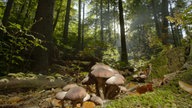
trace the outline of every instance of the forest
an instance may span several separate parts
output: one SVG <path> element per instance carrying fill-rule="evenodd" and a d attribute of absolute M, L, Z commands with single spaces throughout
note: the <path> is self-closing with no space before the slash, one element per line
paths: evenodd
<path fill-rule="evenodd" d="M 192 24 L 192 0 L 1 0 L 0 3 L 0 96 L 0 108 L 150 108 L 192 108 Z"/>

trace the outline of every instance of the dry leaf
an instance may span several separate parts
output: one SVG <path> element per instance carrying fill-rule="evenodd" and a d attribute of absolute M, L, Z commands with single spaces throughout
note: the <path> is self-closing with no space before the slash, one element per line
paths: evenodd
<path fill-rule="evenodd" d="M 141 94 L 149 91 L 153 91 L 152 83 L 148 83 L 148 84 L 138 87 L 137 87 L 136 91 Z"/>
<path fill-rule="evenodd" d="M 87 101 L 83 103 L 82 108 L 95 108 L 96 106 L 94 102 Z"/>
<path fill-rule="evenodd" d="M 192 94 L 192 85 L 190 85 L 182 81 L 179 81 L 179 86 L 184 90 L 191 94 Z"/>

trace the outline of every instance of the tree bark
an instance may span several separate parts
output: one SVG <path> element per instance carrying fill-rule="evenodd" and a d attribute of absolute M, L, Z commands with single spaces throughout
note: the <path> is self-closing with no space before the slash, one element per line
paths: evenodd
<path fill-rule="evenodd" d="M 100 0 L 100 23 L 101 29 L 100 34 L 100 38 L 102 42 L 104 41 L 104 37 L 103 28 L 104 24 L 103 23 L 103 0 Z"/>
<path fill-rule="evenodd" d="M 7 26 L 9 17 L 11 12 L 12 6 L 14 2 L 14 0 L 8 0 L 4 13 L 2 20 L 2 24 L 5 26 Z"/>
<path fill-rule="evenodd" d="M 35 17 L 35 21 L 36 21 L 34 25 L 33 25 L 31 30 L 34 36 L 37 38 L 41 39 L 43 43 L 43 47 L 44 46 L 48 49 L 46 50 L 45 50 L 39 47 L 35 47 L 33 52 L 32 55 L 32 61 L 33 59 L 32 66 L 32 70 L 35 72 L 43 73 L 47 72 L 49 66 L 51 62 L 52 50 L 52 42 L 53 24 L 53 14 L 54 4 L 55 0 L 39 0 L 38 3 L 38 5 Z"/>
<path fill-rule="evenodd" d="M 107 5 L 108 17 L 108 21 L 107 19 L 108 25 L 108 35 L 109 41 L 110 43 L 112 41 L 111 36 L 111 28 L 110 23 L 111 19 L 110 10 L 110 0 L 108 0 L 107 3 L 108 7 Z"/>
<path fill-rule="evenodd" d="M 120 25 L 121 39 L 121 61 L 122 61 L 127 64 L 128 62 L 127 51 L 126 44 L 125 31 L 124 26 L 124 22 L 123 11 L 122 0 L 119 0 L 119 4 L 118 2 L 119 6 L 119 15 Z"/>
<path fill-rule="evenodd" d="M 84 48 L 84 26 L 85 14 L 85 1 L 83 4 L 83 14 L 82 27 L 82 34 L 81 47 L 83 51 Z"/>
<path fill-rule="evenodd" d="M 29 18 L 29 13 L 32 2 L 32 0 L 29 0 L 28 7 L 27 5 L 27 10 L 24 17 L 23 21 L 21 25 L 22 25 L 22 28 L 24 28 L 26 21 L 27 18 Z"/>
<path fill-rule="evenodd" d="M 79 0 L 79 4 L 78 15 L 78 44 L 77 45 L 79 51 L 81 48 L 81 29 L 82 31 L 81 26 L 81 0 Z"/>
<path fill-rule="evenodd" d="M 17 23 L 20 23 L 21 20 L 20 19 L 22 18 L 22 14 L 25 8 L 27 0 L 24 0 L 24 3 L 23 3 L 19 12 L 17 15 Z"/>
<path fill-rule="evenodd" d="M 60 0 L 60 1 L 59 5 L 60 3 L 59 7 L 56 12 L 57 12 L 56 15 L 56 16 L 53 26 L 53 31 L 54 31 L 58 21 L 61 10 L 62 6 L 63 0 Z"/>
<path fill-rule="evenodd" d="M 157 6 L 155 2 L 157 0 L 153 0 L 151 1 L 152 3 L 152 9 L 154 18 L 155 26 L 157 34 L 157 35 L 160 39 L 161 35 L 161 31 L 159 22 L 158 17 L 157 13 L 158 14 L 156 7 L 157 9 Z"/>
<path fill-rule="evenodd" d="M 168 21 L 166 17 L 167 16 L 169 15 L 168 8 L 168 0 L 162 0 L 162 19 L 163 17 L 162 22 L 163 20 L 162 29 L 162 34 L 161 35 L 162 43 L 165 45 L 169 43 L 168 40 L 169 36 L 168 38 Z"/>
<path fill-rule="evenodd" d="M 67 3 L 66 13 L 65 18 L 64 28 L 63 35 L 63 42 L 66 44 L 68 41 L 68 29 L 70 18 L 69 20 L 70 16 L 70 12 L 71 0 L 68 0 Z"/>

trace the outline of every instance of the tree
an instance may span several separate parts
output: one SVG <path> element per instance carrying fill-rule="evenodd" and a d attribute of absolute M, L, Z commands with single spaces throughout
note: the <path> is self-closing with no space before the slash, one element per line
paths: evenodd
<path fill-rule="evenodd" d="M 128 62 L 127 52 L 126 43 L 125 35 L 124 22 L 123 11 L 122 0 L 119 0 L 118 4 L 119 6 L 119 16 L 120 26 L 120 30 L 121 34 L 120 32 L 121 36 L 121 61 L 122 61 L 127 64 Z"/>
<path fill-rule="evenodd" d="M 35 72 L 39 72 L 43 73 L 47 72 L 48 67 L 51 63 L 52 47 L 52 42 L 53 24 L 53 14 L 54 4 L 55 0 L 39 0 L 38 2 L 38 6 L 36 12 L 35 18 L 35 22 L 31 29 L 32 32 L 34 36 L 42 40 L 43 43 L 42 44 L 48 49 L 46 50 L 45 50 L 39 47 L 35 47 L 33 52 L 32 55 L 32 61 L 33 59 L 32 66 L 32 70 Z"/>
<path fill-rule="evenodd" d="M 162 35 L 161 33 L 162 37 L 161 35 L 162 43 L 164 44 L 168 44 L 168 37 L 169 39 L 168 34 L 168 21 L 166 17 L 169 15 L 168 6 L 168 0 L 162 0 L 162 9 L 161 7 L 162 11 L 162 24 L 163 22 L 162 27 Z"/>
<path fill-rule="evenodd" d="M 8 0 L 6 8 L 4 12 L 3 19 L 2 18 L 2 23 L 5 27 L 6 25 L 7 27 L 8 21 L 12 7 L 12 6 L 14 2 L 14 0 Z"/>
<path fill-rule="evenodd" d="M 81 0 L 79 0 L 79 4 L 78 15 L 78 43 L 77 47 L 78 45 L 78 50 L 82 49 L 81 48 L 81 30 L 82 32 L 81 25 Z"/>
<path fill-rule="evenodd" d="M 70 18 L 69 20 L 70 14 L 70 12 L 71 0 L 68 0 L 67 3 L 66 11 L 65 20 L 64 26 L 63 37 L 63 41 L 65 45 L 68 41 L 68 29 Z"/>
<path fill-rule="evenodd" d="M 55 30 L 55 28 L 58 22 L 59 16 L 61 11 L 63 0 L 60 0 L 59 5 L 59 7 L 56 12 L 56 16 L 53 26 L 53 30 Z"/>
<path fill-rule="evenodd" d="M 85 14 L 85 2 L 83 2 L 83 14 L 82 27 L 82 34 L 81 45 L 82 51 L 84 48 L 84 35 L 85 33 L 84 28 Z"/>
<path fill-rule="evenodd" d="M 161 35 L 161 32 L 159 18 L 159 13 L 157 7 L 158 9 L 158 1 L 156 0 L 151 0 L 152 10 L 154 18 L 155 25 L 156 33 L 157 31 L 157 35 L 160 39 Z"/>
<path fill-rule="evenodd" d="M 104 24 L 103 19 L 103 0 L 100 0 L 100 27 L 101 25 L 100 37 L 101 41 L 104 41 L 104 36 L 103 29 L 104 25 L 103 22 Z"/>

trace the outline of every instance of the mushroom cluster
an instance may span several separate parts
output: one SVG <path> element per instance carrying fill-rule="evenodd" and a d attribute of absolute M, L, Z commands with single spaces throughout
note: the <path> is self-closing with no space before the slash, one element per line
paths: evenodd
<path fill-rule="evenodd" d="M 91 69 L 92 71 L 82 80 L 82 84 L 90 85 L 91 84 L 95 84 L 96 94 L 102 98 L 103 99 L 111 99 L 118 95 L 120 91 L 120 86 L 124 84 L 125 80 L 125 79 L 118 71 L 114 69 L 109 66 L 102 63 L 96 63 Z"/>
<path fill-rule="evenodd" d="M 95 103 L 96 104 L 101 105 L 102 103 L 102 99 L 92 94 L 93 95 L 89 95 L 84 88 L 79 86 L 76 84 L 69 84 L 67 85 L 64 87 L 63 86 L 63 91 L 57 92 L 55 96 L 56 99 L 61 100 L 62 104 L 62 108 L 64 108 L 64 100 L 70 100 L 73 107 L 76 107 L 78 103 L 81 103 L 82 106 L 82 103 L 89 100 Z"/>

